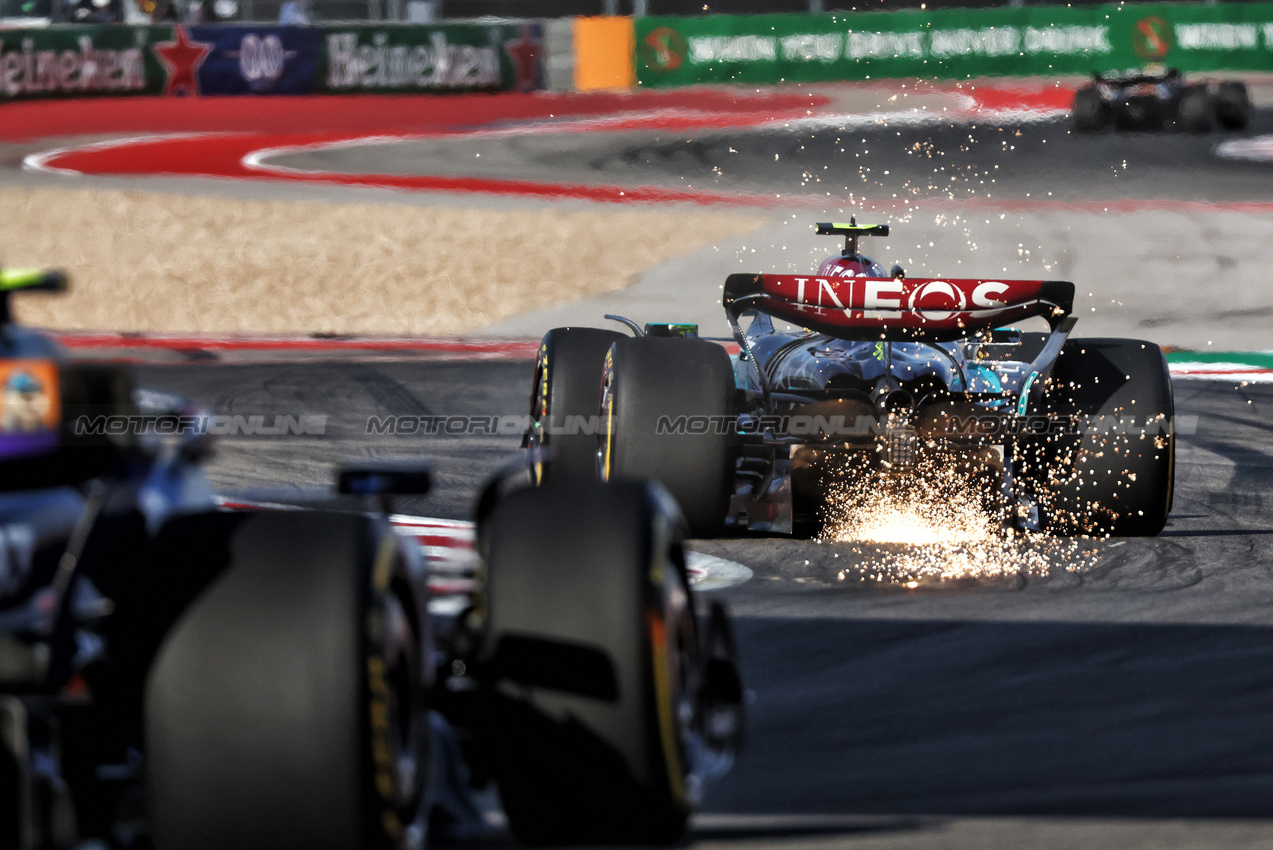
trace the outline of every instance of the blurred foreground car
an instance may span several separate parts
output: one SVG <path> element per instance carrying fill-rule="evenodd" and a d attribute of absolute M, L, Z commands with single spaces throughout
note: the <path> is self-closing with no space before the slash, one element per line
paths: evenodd
<path fill-rule="evenodd" d="M 50 339 L 10 321 L 8 293 L 65 287 L 60 274 L 8 271 L 0 281 L 0 681 L 0 849 L 80 846 L 339 850 L 421 847 L 434 827 L 455 834 L 478 824 L 473 788 L 495 782 L 513 833 L 526 841 L 667 842 L 679 837 L 706 779 L 728 768 L 741 733 L 741 696 L 729 623 L 718 602 L 701 614 L 687 584 L 680 515 L 658 485 L 580 481 L 536 490 L 497 480 L 479 502 L 478 550 L 484 560 L 474 594 L 460 615 L 432 617 L 420 548 L 394 533 L 385 514 L 390 495 L 427 490 L 426 472 L 390 467 L 343 470 L 338 490 L 363 500 L 363 510 L 219 511 L 197 463 L 210 449 L 196 427 L 201 413 L 133 389 L 128 373 L 118 367 L 70 363 Z"/>
<path fill-rule="evenodd" d="M 827 498 L 847 479 L 873 475 L 896 490 L 920 476 L 937 476 L 977 490 L 984 510 L 1006 530 L 1091 535 L 1156 535 L 1163 527 L 1172 502 L 1174 444 L 1172 387 L 1163 354 L 1155 343 L 1122 339 L 1070 339 L 1074 285 L 1068 282 L 973 279 L 909 279 L 899 265 L 888 273 L 857 249 L 861 236 L 888 235 L 888 225 L 818 224 L 818 233 L 845 236 L 845 248 L 811 275 L 733 274 L 724 282 L 723 302 L 739 353 L 731 357 L 718 341 L 699 339 L 694 324 L 628 324 L 634 335 L 588 327 L 550 330 L 541 344 L 532 393 L 531 426 L 526 436 L 540 480 L 591 474 L 607 480 L 636 476 L 660 481 L 679 501 L 694 535 L 711 536 L 730 528 L 780 533 L 811 533 L 826 519 Z M 1031 319 L 1044 320 L 1049 332 L 1025 333 L 1007 326 Z"/>
<path fill-rule="evenodd" d="M 1175 68 L 1104 76 L 1094 73 L 1093 81 L 1076 91 L 1071 112 L 1073 127 L 1080 132 L 1097 132 L 1112 126 L 1118 130 L 1139 131 L 1159 131 L 1173 126 L 1186 132 L 1207 132 L 1217 125 L 1227 131 L 1246 127 L 1250 119 L 1251 103 L 1247 86 L 1241 81 L 1191 83 Z"/>

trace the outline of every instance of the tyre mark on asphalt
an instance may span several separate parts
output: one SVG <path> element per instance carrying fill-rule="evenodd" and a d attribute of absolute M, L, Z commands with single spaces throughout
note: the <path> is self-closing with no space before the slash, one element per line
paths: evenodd
<path fill-rule="evenodd" d="M 349 369 L 349 379 L 362 388 L 376 400 L 391 416 L 426 416 L 434 414 L 429 406 L 398 381 L 373 366 L 359 365 Z"/>

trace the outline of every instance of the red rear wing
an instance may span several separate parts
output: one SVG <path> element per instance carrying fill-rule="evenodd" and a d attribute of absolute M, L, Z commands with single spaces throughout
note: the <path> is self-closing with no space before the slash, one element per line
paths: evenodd
<path fill-rule="evenodd" d="M 752 308 L 808 329 L 845 339 L 878 339 L 946 341 L 965 337 L 978 331 L 1041 316 L 1054 324 L 1072 311 L 1074 284 L 1063 281 L 1043 281 L 960 279 L 834 277 L 806 275 L 730 274 L 724 288 L 724 306 L 736 310 Z"/>

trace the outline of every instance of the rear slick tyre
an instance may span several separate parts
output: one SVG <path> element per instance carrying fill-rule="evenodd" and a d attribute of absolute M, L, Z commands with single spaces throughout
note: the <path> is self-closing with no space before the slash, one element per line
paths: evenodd
<path fill-rule="evenodd" d="M 479 606 L 485 617 L 480 669 L 487 670 L 489 731 L 476 737 L 490 752 L 505 811 L 515 838 L 529 845 L 588 843 L 665 844 L 680 838 L 694 802 L 696 783 L 688 778 L 691 728 L 697 721 L 701 693 L 696 627 L 680 541 L 680 519 L 666 492 L 650 484 L 629 481 L 606 484 L 578 479 L 515 492 L 497 506 L 488 527 L 487 575 Z"/>
<path fill-rule="evenodd" d="M 597 420 L 600 403 L 603 363 L 610 346 L 625 335 L 615 331 L 583 327 L 553 329 L 541 340 L 532 396 L 531 426 L 527 436 L 527 448 L 543 447 L 545 454 L 534 459 L 537 484 L 559 476 L 596 478 Z"/>
<path fill-rule="evenodd" d="M 733 369 L 726 351 L 718 344 L 697 340 L 649 337 L 616 341 L 607 356 L 602 391 L 603 434 L 600 439 L 599 468 L 601 479 L 650 479 L 664 485 L 679 505 L 692 537 L 718 537 L 724 529 L 731 494 L 734 468 L 732 441 L 736 429 L 730 420 L 734 387 Z"/>
<path fill-rule="evenodd" d="M 1088 88 L 1076 92 L 1072 107 L 1072 121 L 1075 131 L 1082 133 L 1098 132 L 1105 129 L 1109 122 L 1109 107 L 1094 88 Z"/>
<path fill-rule="evenodd" d="M 1220 82 L 1216 97 L 1216 118 L 1225 130 L 1244 129 L 1250 121 L 1251 104 L 1249 92 L 1245 84 L 1239 81 Z"/>
<path fill-rule="evenodd" d="M 147 790 L 155 847 L 166 850 L 387 850 L 423 840 L 422 802 L 428 773 L 421 629 L 393 532 L 381 521 L 362 515 L 278 512 L 242 516 L 219 547 L 228 554 L 225 569 L 186 609 L 161 644 L 146 687 Z M 224 519 L 195 517 L 177 521 L 187 541 L 198 535 L 198 520 L 210 519 L 224 529 Z M 180 570 L 179 557 L 166 567 Z"/>
<path fill-rule="evenodd" d="M 1052 534 L 1137 537 L 1157 535 L 1163 528 L 1172 505 L 1174 476 L 1174 405 L 1170 375 L 1161 350 L 1153 342 L 1119 339 L 1078 339 L 1065 344 L 1053 370 L 1046 399 L 1047 413 L 1057 421 L 1071 421 L 1079 426 L 1068 434 L 1039 439 L 1029 444 L 1029 476 L 1037 484 L 1043 528 Z"/>

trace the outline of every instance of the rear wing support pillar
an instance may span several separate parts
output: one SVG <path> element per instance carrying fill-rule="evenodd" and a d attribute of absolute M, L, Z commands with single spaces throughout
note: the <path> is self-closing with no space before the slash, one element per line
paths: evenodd
<path fill-rule="evenodd" d="M 1031 363 L 1029 372 L 1022 384 L 1017 406 L 1017 416 L 1024 416 L 1032 400 L 1040 394 L 1054 366 L 1064 344 L 1077 321 L 1076 317 L 1066 316 L 1056 323 L 1043 348 Z"/>
<path fill-rule="evenodd" d="M 723 303 L 732 334 L 755 371 L 761 388 L 764 408 L 769 410 L 772 393 L 768 378 L 756 359 L 751 345 L 739 322 L 741 315 L 753 304 L 763 298 L 762 275 L 738 273 L 729 275 L 724 286 Z"/>

